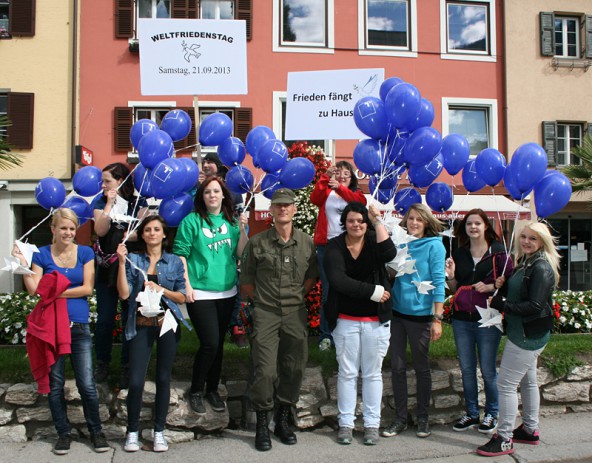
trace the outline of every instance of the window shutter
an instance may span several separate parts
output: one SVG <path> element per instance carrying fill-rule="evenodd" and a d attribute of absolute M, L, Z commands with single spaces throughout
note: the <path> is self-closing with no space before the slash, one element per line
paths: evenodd
<path fill-rule="evenodd" d="M 171 18 L 178 19 L 193 19 L 198 18 L 198 0 L 171 0 Z"/>
<path fill-rule="evenodd" d="M 7 102 L 7 115 L 12 124 L 11 126 L 7 127 L 7 140 L 9 144 L 19 149 L 33 149 L 34 106 L 34 93 L 17 93 L 9 92 Z"/>
<path fill-rule="evenodd" d="M 190 116 L 192 123 L 192 127 L 190 132 L 187 137 L 174 143 L 174 147 L 176 151 L 179 150 L 179 153 L 188 153 L 192 152 L 196 150 L 195 146 L 197 142 L 196 139 L 195 110 L 193 107 L 180 107 L 174 109 L 180 109 L 186 112 Z"/>
<path fill-rule="evenodd" d="M 234 115 L 234 136 L 240 139 L 246 144 L 246 138 L 248 133 L 252 127 L 252 108 L 236 108 Z"/>
<path fill-rule="evenodd" d="M 128 152 L 132 150 L 132 146 L 130 138 L 130 133 L 133 122 L 133 109 L 129 107 L 114 107 L 114 127 L 113 131 L 114 137 L 114 151 L 119 152 Z"/>
<path fill-rule="evenodd" d="M 541 49 L 541 55 L 546 56 L 555 56 L 554 24 L 554 13 L 550 12 L 540 12 Z"/>
<path fill-rule="evenodd" d="M 133 37 L 134 11 L 134 0 L 115 0 L 114 8 L 115 10 L 114 20 L 115 28 L 115 38 L 129 38 Z"/>
<path fill-rule="evenodd" d="M 586 44 L 585 53 L 585 57 L 588 59 L 592 59 L 592 15 L 585 15 L 585 40 Z"/>
<path fill-rule="evenodd" d="M 9 31 L 12 35 L 21 36 L 35 36 L 35 0 L 14 0 L 10 2 L 9 21 Z"/>
<path fill-rule="evenodd" d="M 592 122 L 588 122 L 587 129 L 587 135 L 591 137 L 592 137 Z"/>
<path fill-rule="evenodd" d="M 246 36 L 247 40 L 251 40 L 252 36 L 252 0 L 236 0 L 237 6 L 235 10 L 235 18 L 239 20 L 246 20 Z"/>
<path fill-rule="evenodd" d="M 548 158 L 548 166 L 556 166 L 556 142 L 557 126 L 555 121 L 542 121 L 543 142 L 543 146 L 547 154 Z"/>

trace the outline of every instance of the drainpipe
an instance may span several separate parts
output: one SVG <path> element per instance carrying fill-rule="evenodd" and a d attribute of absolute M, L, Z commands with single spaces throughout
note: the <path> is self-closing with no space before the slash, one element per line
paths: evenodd
<path fill-rule="evenodd" d="M 77 126 L 77 91 L 78 75 L 77 71 L 78 29 L 78 0 L 73 0 L 72 38 L 72 67 L 71 112 L 71 148 L 70 179 L 74 176 L 75 161 L 76 130 Z"/>

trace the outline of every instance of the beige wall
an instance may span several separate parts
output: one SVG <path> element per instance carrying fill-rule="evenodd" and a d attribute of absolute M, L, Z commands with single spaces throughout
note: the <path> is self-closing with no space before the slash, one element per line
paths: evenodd
<path fill-rule="evenodd" d="M 558 12 L 592 14 L 592 0 L 505 0 L 506 29 L 505 33 L 506 49 L 508 148 L 510 156 L 519 145 L 528 142 L 535 142 L 542 144 L 541 121 L 552 121 L 561 120 L 579 122 L 592 122 L 592 70 L 559 68 L 555 71 L 551 65 L 552 58 L 540 55 L 540 39 L 539 12 Z"/>
<path fill-rule="evenodd" d="M 73 0 L 49 1 L 36 1 L 36 22 L 35 35 L 31 37 L 15 37 L 10 40 L 4 40 L 0 42 L 1 58 L 0 88 L 15 92 L 30 92 L 35 94 L 33 150 L 16 151 L 24 154 L 25 161 L 23 167 L 0 172 L 0 180 L 35 180 L 48 176 L 53 176 L 63 179 L 70 177 L 71 160 L 72 92 L 72 54 Z"/>

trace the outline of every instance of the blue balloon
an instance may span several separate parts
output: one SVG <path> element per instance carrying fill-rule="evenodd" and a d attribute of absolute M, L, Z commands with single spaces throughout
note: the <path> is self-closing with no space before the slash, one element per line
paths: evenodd
<path fill-rule="evenodd" d="M 388 204 L 393 198 L 395 194 L 395 190 L 393 189 L 378 189 L 378 192 L 376 196 L 377 201 L 384 205 Z"/>
<path fill-rule="evenodd" d="M 182 157 L 177 159 L 182 163 L 186 170 L 185 181 L 182 192 L 186 192 L 190 191 L 194 188 L 198 181 L 199 175 L 199 168 L 197 164 L 193 159 L 189 158 Z"/>
<path fill-rule="evenodd" d="M 63 203 L 62 207 L 71 209 L 77 215 L 79 224 L 78 225 L 80 226 L 87 222 L 89 219 L 93 218 L 93 211 L 90 205 L 84 198 L 77 196 L 73 196 L 68 199 Z"/>
<path fill-rule="evenodd" d="M 383 101 L 375 97 L 367 96 L 357 101 L 354 107 L 354 120 L 357 127 L 360 131 L 371 138 L 380 139 L 386 136 L 389 128 Z"/>
<path fill-rule="evenodd" d="M 182 162 L 178 159 L 174 158 L 164 160 L 153 169 L 151 181 L 152 190 L 155 198 L 159 199 L 163 199 L 178 195 L 183 192 L 187 170 Z"/>
<path fill-rule="evenodd" d="M 268 173 L 276 172 L 284 167 L 288 161 L 288 149 L 282 141 L 275 139 L 270 139 L 262 145 L 256 155 L 258 163 L 262 170 Z"/>
<path fill-rule="evenodd" d="M 263 178 L 261 185 L 261 192 L 266 198 L 271 199 L 273 194 L 277 189 L 281 187 L 280 181 L 279 179 L 279 175 L 273 174 L 266 174 Z"/>
<path fill-rule="evenodd" d="M 503 181 L 506 189 L 510 195 L 514 200 L 520 200 L 530 192 L 527 192 L 523 195 L 518 189 L 515 185 L 513 175 L 511 171 L 512 167 L 511 164 L 508 164 L 505 170 Z"/>
<path fill-rule="evenodd" d="M 177 227 L 180 223 L 193 209 L 193 198 L 187 193 L 182 193 L 173 197 L 167 198 L 162 201 L 159 208 L 159 215 L 162 216 L 168 226 L 173 227 Z"/>
<path fill-rule="evenodd" d="M 398 128 L 406 128 L 416 117 L 420 109 L 421 103 L 421 96 L 416 87 L 408 83 L 402 83 L 393 87 L 388 93 L 385 99 L 385 108 L 388 120 L 392 125 Z"/>
<path fill-rule="evenodd" d="M 87 197 L 97 195 L 102 189 L 102 173 L 100 169 L 95 166 L 84 166 L 74 174 L 72 181 L 73 188 L 79 195 Z"/>
<path fill-rule="evenodd" d="M 409 167 L 408 178 L 411 184 L 417 187 L 422 188 L 426 187 L 432 184 L 437 177 L 439 176 L 443 169 L 442 155 L 438 155 L 430 162 L 424 165 L 413 165 Z"/>
<path fill-rule="evenodd" d="M 394 206 L 398 213 L 404 215 L 412 204 L 418 203 L 422 202 L 421 194 L 416 189 L 409 187 L 400 190 L 395 194 L 394 201 Z"/>
<path fill-rule="evenodd" d="M 245 147 L 243 143 L 239 138 L 233 137 L 229 137 L 220 144 L 217 149 L 219 157 L 222 163 L 227 166 L 231 167 L 237 164 L 241 164 L 246 156 L 246 151 Z"/>
<path fill-rule="evenodd" d="M 462 179 L 464 187 L 470 192 L 474 192 L 479 190 L 483 188 L 486 184 L 481 178 L 478 174 L 475 167 L 475 159 L 470 159 L 466 164 L 462 172 Z"/>
<path fill-rule="evenodd" d="M 554 174 L 548 174 L 534 186 L 534 195 L 535 209 L 538 216 L 545 218 L 558 212 L 567 205 L 571 198 L 572 188 L 570 180 L 560 172 Z"/>
<path fill-rule="evenodd" d="M 408 131 L 412 132 L 422 127 L 430 127 L 434 119 L 434 109 L 433 104 L 428 100 L 422 97 L 419 111 L 414 120 L 411 121 L 406 127 Z"/>
<path fill-rule="evenodd" d="M 441 148 L 442 140 L 439 131 L 431 127 L 423 127 L 414 131 L 406 142 L 403 152 L 405 161 L 411 165 L 423 165 L 429 163 L 437 155 Z"/>
<path fill-rule="evenodd" d="M 236 194 L 240 194 L 247 193 L 251 191 L 253 186 L 254 180 L 252 173 L 245 167 L 241 165 L 236 165 L 229 170 L 225 178 L 226 184 L 230 191 Z"/>
<path fill-rule="evenodd" d="M 143 136 L 152 131 L 159 130 L 158 125 L 153 121 L 149 119 L 141 119 L 134 123 L 130 132 L 130 139 L 135 149 L 138 150 L 140 141 L 143 137 Z"/>
<path fill-rule="evenodd" d="M 256 126 L 249 131 L 246 138 L 246 148 L 248 152 L 254 159 L 260 147 L 266 142 L 271 139 L 276 139 L 274 132 L 266 126 Z"/>
<path fill-rule="evenodd" d="M 203 146 L 217 146 L 223 142 L 226 139 L 232 135 L 233 126 L 232 121 L 226 114 L 220 112 L 216 112 L 209 115 L 204 119 L 199 128 L 199 143 Z"/>
<path fill-rule="evenodd" d="M 134 171 L 133 177 L 133 181 L 135 188 L 141 196 L 148 198 L 154 196 L 151 183 L 152 177 L 152 172 L 150 169 L 146 169 L 142 164 L 138 164 Z"/>
<path fill-rule="evenodd" d="M 145 167 L 149 169 L 153 168 L 162 161 L 173 156 L 174 152 L 174 146 L 173 141 L 169 134 L 161 130 L 153 130 L 145 135 L 140 141 L 138 149 L 138 153 L 140 162 Z"/>
<path fill-rule="evenodd" d="M 280 181 L 283 186 L 290 189 L 300 189 L 309 185 L 313 180 L 315 176 L 315 166 L 309 159 L 302 157 L 298 157 L 289 160 L 282 169 L 279 175 Z"/>
<path fill-rule="evenodd" d="M 513 155 L 511 160 L 512 172 L 514 178 L 514 182 L 518 190 L 522 193 L 532 189 L 537 182 L 544 176 L 547 168 L 548 162 L 547 156 L 545 150 L 539 145 L 535 143 L 526 143 L 517 148 Z"/>
<path fill-rule="evenodd" d="M 403 80 L 397 77 L 392 77 L 385 80 L 384 80 L 380 87 L 379 93 L 380 97 L 384 102 L 385 100 L 387 95 L 392 88 L 399 84 L 404 82 Z"/>
<path fill-rule="evenodd" d="M 492 148 L 488 148 L 481 151 L 477 156 L 475 160 L 475 166 L 477 173 L 486 184 L 492 187 L 496 185 L 503 179 L 506 168 L 506 162 L 504 156 L 497 150 Z"/>
<path fill-rule="evenodd" d="M 444 167 L 450 175 L 455 175 L 463 169 L 469 159 L 470 153 L 470 145 L 464 136 L 455 133 L 451 133 L 445 137 L 442 141 L 441 151 L 443 156 Z"/>
<path fill-rule="evenodd" d="M 37 201 L 43 208 L 47 210 L 60 207 L 64 201 L 66 196 L 66 190 L 61 181 L 52 177 L 46 177 L 39 181 L 35 189 L 35 197 Z"/>
<path fill-rule="evenodd" d="M 175 142 L 186 138 L 190 133 L 192 126 L 192 122 L 190 116 L 184 111 L 180 109 L 175 109 L 166 113 L 161 123 L 161 130 L 167 132 Z"/>
<path fill-rule="evenodd" d="M 366 139 L 359 142 L 354 149 L 353 158 L 355 164 L 358 169 L 367 175 L 380 174 L 382 162 L 381 147 L 378 141 L 371 139 Z"/>
<path fill-rule="evenodd" d="M 436 182 L 429 186 L 426 192 L 426 202 L 432 210 L 440 212 L 446 211 L 453 205 L 453 195 L 452 188 L 448 185 L 442 182 Z"/>

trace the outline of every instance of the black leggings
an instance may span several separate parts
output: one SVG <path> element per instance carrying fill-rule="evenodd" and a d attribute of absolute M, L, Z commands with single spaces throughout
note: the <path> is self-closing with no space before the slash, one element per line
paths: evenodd
<path fill-rule="evenodd" d="M 221 374 L 224 340 L 234 307 L 236 295 L 229 298 L 212 300 L 200 300 L 187 304 L 187 311 L 201 345 L 194 358 L 191 392 L 203 392 L 205 385 L 206 393 L 217 391 Z"/>

